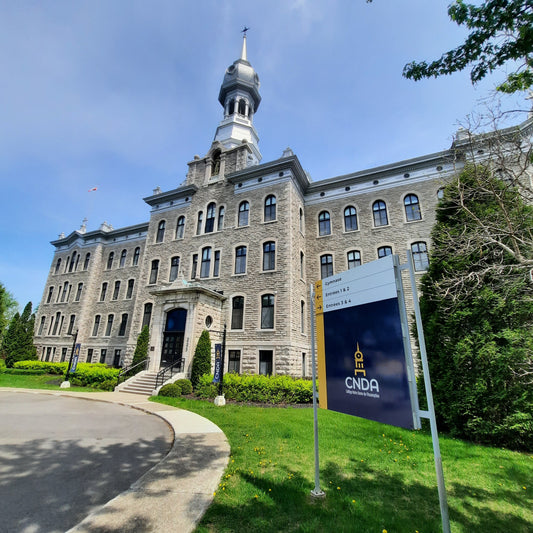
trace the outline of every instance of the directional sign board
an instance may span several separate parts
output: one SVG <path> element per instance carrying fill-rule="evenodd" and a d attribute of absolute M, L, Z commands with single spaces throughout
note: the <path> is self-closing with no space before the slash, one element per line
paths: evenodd
<path fill-rule="evenodd" d="M 407 370 L 404 342 L 393 256 L 383 258 L 318 281 L 315 285 L 315 303 L 320 393 L 320 407 L 406 428 L 413 428 L 414 422 Z"/>

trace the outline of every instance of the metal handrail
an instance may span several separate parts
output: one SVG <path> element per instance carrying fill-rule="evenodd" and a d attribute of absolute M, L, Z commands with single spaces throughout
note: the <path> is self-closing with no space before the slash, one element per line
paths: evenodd
<path fill-rule="evenodd" d="M 149 360 L 148 356 L 146 359 L 128 367 L 123 368 L 119 373 L 117 377 L 117 387 L 121 383 L 121 379 L 125 379 L 136 374 L 140 371 L 144 370 L 148 366 Z M 141 368 L 132 374 L 130 374 L 131 370 L 141 366 L 142 364 L 142 368 Z"/>
<path fill-rule="evenodd" d="M 185 358 L 180 358 L 161 369 L 158 373 L 156 377 L 155 388 L 163 384 L 166 380 L 171 378 L 175 372 L 182 372 L 185 362 Z M 170 371 L 170 376 L 165 378 L 165 374 Z M 175 367 L 179 365 L 179 369 L 175 370 Z"/>

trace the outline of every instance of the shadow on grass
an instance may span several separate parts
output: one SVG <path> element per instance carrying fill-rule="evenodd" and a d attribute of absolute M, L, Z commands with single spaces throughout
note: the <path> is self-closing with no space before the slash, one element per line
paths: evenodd
<path fill-rule="evenodd" d="M 250 496 L 246 505 L 233 506 L 229 494 L 218 498 L 209 509 L 201 523 L 199 531 L 310 532 L 325 531 L 348 532 L 375 532 L 384 530 L 398 532 L 441 532 L 441 519 L 437 488 L 417 481 L 406 483 L 401 473 L 386 473 L 376 471 L 364 463 L 354 465 L 352 473 L 329 462 L 321 470 L 321 488 L 327 493 L 324 499 L 313 498 L 310 493 L 313 486 L 309 481 L 298 473 L 287 472 L 287 479 L 275 480 L 265 474 L 260 478 L 245 472 L 238 475 L 248 484 Z M 529 532 L 532 524 L 521 517 L 483 506 L 483 501 L 494 501 L 494 495 L 477 491 L 475 496 L 468 493 L 469 488 L 454 484 L 451 488 L 455 499 L 461 499 L 461 510 L 450 504 L 450 516 L 453 531 L 495 533 L 504 531 Z M 471 503 L 462 501 L 471 498 Z"/>

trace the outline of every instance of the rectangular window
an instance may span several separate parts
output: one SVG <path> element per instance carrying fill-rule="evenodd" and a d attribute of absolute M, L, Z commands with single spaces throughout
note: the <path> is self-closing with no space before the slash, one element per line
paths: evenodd
<path fill-rule="evenodd" d="M 61 361 L 59 362 L 65 362 L 67 355 L 67 349 L 68 348 L 64 347 L 62 349 Z"/>
<path fill-rule="evenodd" d="M 235 296 L 232 301 L 232 312 L 231 325 L 231 329 L 243 329 L 243 321 L 244 301 L 244 297 L 240 296 Z"/>
<path fill-rule="evenodd" d="M 274 294 L 266 294 L 261 297 L 261 329 L 274 329 Z"/>
<path fill-rule="evenodd" d="M 106 362 L 107 349 L 101 349 L 100 359 L 99 361 L 101 364 L 105 364 Z"/>
<path fill-rule="evenodd" d="M 231 372 L 239 374 L 240 372 L 240 354 L 241 354 L 240 350 L 229 350 L 228 363 L 228 372 Z"/>
<path fill-rule="evenodd" d="M 209 277 L 210 272 L 211 256 L 211 248 L 204 248 L 202 251 L 202 256 L 200 276 L 201 278 L 205 278 Z"/>
<path fill-rule="evenodd" d="M 134 284 L 134 279 L 130 279 L 129 281 L 128 279 L 128 284 L 126 296 L 126 299 L 131 299 L 133 294 Z"/>
<path fill-rule="evenodd" d="M 123 314 L 121 320 L 118 336 L 125 336 L 126 329 L 128 320 L 128 314 Z"/>
<path fill-rule="evenodd" d="M 151 265 L 151 269 L 149 281 L 149 284 L 155 284 L 157 281 L 159 265 L 159 260 L 153 260 Z"/>
<path fill-rule="evenodd" d="M 41 319 L 38 332 L 38 336 L 42 335 L 43 330 L 44 328 L 46 317 L 44 316 L 42 316 Z"/>
<path fill-rule="evenodd" d="M 83 287 L 83 283 L 79 283 L 78 286 L 76 294 L 75 299 L 76 302 L 80 301 L 81 296 Z"/>
<path fill-rule="evenodd" d="M 264 375 L 271 375 L 273 371 L 273 350 L 259 350 L 259 374 Z"/>
<path fill-rule="evenodd" d="M 120 281 L 116 281 L 114 287 L 113 295 L 112 299 L 115 300 L 117 300 L 119 296 L 120 288 Z"/>
<path fill-rule="evenodd" d="M 74 334 L 73 333 L 75 321 L 75 315 L 71 315 L 70 318 L 67 334 L 70 335 Z"/>
<path fill-rule="evenodd" d="M 235 274 L 244 274 L 246 271 L 246 260 L 247 250 L 246 246 L 241 246 L 236 248 L 235 255 Z"/>
<path fill-rule="evenodd" d="M 113 366 L 114 368 L 118 368 L 121 367 L 121 349 L 115 349 L 113 361 Z"/>
<path fill-rule="evenodd" d="M 107 288 L 107 282 L 105 282 L 102 284 L 100 296 L 100 302 L 105 301 L 106 294 Z"/>
<path fill-rule="evenodd" d="M 307 370 L 306 353 L 304 352 L 302 352 L 302 377 L 307 377 Z"/>
<path fill-rule="evenodd" d="M 100 323 L 100 315 L 96 315 L 94 321 L 92 336 L 97 336 L 98 334 L 99 327 Z"/>
<path fill-rule="evenodd" d="M 90 349 L 88 349 L 86 361 L 87 363 L 91 363 L 92 361 L 94 351 L 91 347 Z"/>
<path fill-rule="evenodd" d="M 176 280 L 178 276 L 179 271 L 180 259 L 178 256 L 171 258 L 171 265 L 169 279 L 171 282 Z"/>
<path fill-rule="evenodd" d="M 191 279 L 195 279 L 197 275 L 198 258 L 198 254 L 193 254 L 192 261 L 191 275 Z"/>

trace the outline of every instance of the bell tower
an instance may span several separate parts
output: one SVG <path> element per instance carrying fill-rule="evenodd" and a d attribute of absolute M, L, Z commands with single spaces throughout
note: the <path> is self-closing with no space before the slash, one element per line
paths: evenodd
<path fill-rule="evenodd" d="M 246 34 L 245 28 L 243 38 L 242 49 L 240 58 L 227 68 L 223 79 L 218 98 L 224 110 L 224 115 L 216 130 L 214 142 L 220 142 L 227 150 L 246 142 L 251 149 L 252 160 L 248 164 L 258 164 L 262 158 L 258 146 L 259 138 L 253 123 L 253 117 L 259 106 L 261 99 L 259 92 L 260 82 L 257 74 L 247 59 Z"/>

